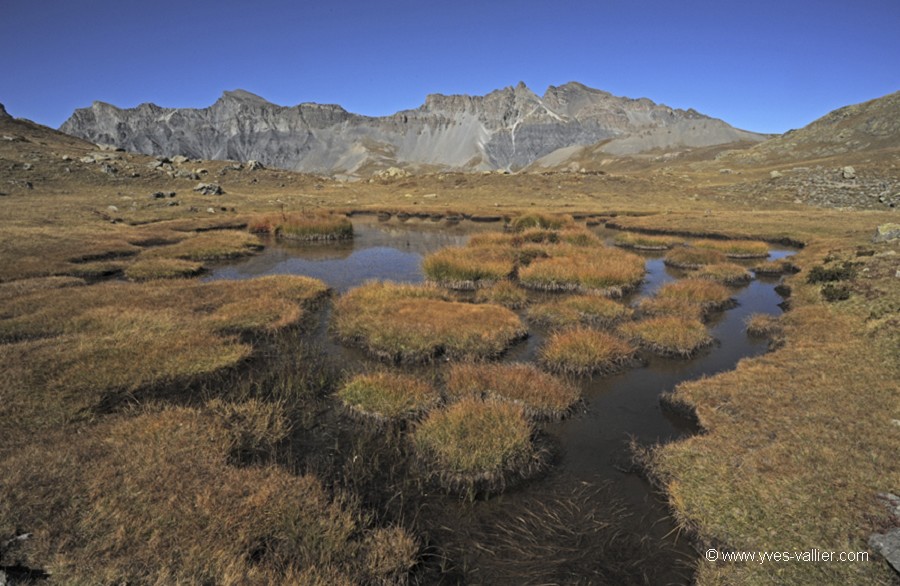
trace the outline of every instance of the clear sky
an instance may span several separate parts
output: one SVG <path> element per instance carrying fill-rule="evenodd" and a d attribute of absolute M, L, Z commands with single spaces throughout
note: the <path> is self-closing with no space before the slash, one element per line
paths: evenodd
<path fill-rule="evenodd" d="M 576 81 L 623 96 L 644 97 L 678 108 L 694 108 L 738 127 L 761 132 L 781 132 L 802 126 L 831 110 L 900 90 L 900 0 L 596 0 L 592 1 L 424 0 L 211 1 L 59 0 L 1 0 L 0 7 L 0 100 L 11 114 L 57 128 L 76 109 L 99 99 L 125 108 L 149 101 L 165 107 L 207 107 L 226 90 L 244 88 L 282 106 L 304 102 L 337 103 L 358 114 L 381 115 L 421 105 L 427 93 L 481 94 L 523 81 L 540 96 L 548 86 Z"/>

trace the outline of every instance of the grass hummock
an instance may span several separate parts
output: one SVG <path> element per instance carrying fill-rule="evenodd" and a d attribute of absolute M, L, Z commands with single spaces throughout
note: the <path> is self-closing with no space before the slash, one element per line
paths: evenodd
<path fill-rule="evenodd" d="M 691 357 L 696 351 L 713 343 L 713 339 L 708 333 L 704 324 L 700 320 L 676 316 L 659 316 L 636 322 L 628 323 L 619 328 L 623 335 L 633 340 L 641 346 L 659 354 L 668 356 Z"/>
<path fill-rule="evenodd" d="M 718 251 L 724 254 L 729 258 L 740 259 L 765 258 L 769 256 L 769 247 L 765 242 L 748 240 L 698 240 L 693 242 L 693 247 Z"/>
<path fill-rule="evenodd" d="M 515 269 L 514 257 L 508 249 L 493 247 L 447 247 L 429 255 L 423 261 L 423 271 L 428 280 L 445 287 L 453 289 L 470 290 L 492 285 L 510 276 Z"/>
<path fill-rule="evenodd" d="M 749 316 L 745 319 L 745 328 L 748 335 L 766 338 L 774 338 L 783 334 L 783 328 L 781 322 L 778 317 L 773 315 L 756 313 Z"/>
<path fill-rule="evenodd" d="M 491 304 L 474 304 L 451 301 L 444 292 L 434 287 L 372 282 L 347 292 L 336 302 L 333 317 L 333 329 L 338 338 L 345 342 L 361 346 L 374 356 L 396 362 L 424 362 L 441 355 L 451 358 L 467 359 L 491 357 L 501 354 L 512 342 L 525 336 L 527 332 L 516 314 L 507 308 Z"/>
<path fill-rule="evenodd" d="M 607 374 L 616 372 L 634 364 L 636 349 L 629 343 L 609 333 L 583 327 L 574 328 L 557 332 L 549 337 L 539 353 L 539 359 L 549 370 L 577 375 L 598 374 Z"/>
<path fill-rule="evenodd" d="M 257 236 L 242 231 L 232 230 L 216 230 L 207 232 L 201 232 L 173 244 L 152 248 L 145 250 L 139 255 L 138 260 L 167 258 L 194 261 L 206 261 L 232 259 L 252 254 L 262 249 L 263 245 Z"/>
<path fill-rule="evenodd" d="M 484 364 L 460 363 L 452 366 L 447 376 L 446 387 L 448 397 L 456 399 L 471 397 L 509 401 L 521 405 L 530 418 L 558 420 L 568 414 L 580 398 L 580 390 L 574 385 L 557 377 L 541 371 L 531 364 L 520 363 L 512 364 Z"/>
<path fill-rule="evenodd" d="M 520 283 L 527 288 L 548 291 L 567 291 L 583 293 L 597 293 L 613 297 L 618 297 L 635 288 L 642 280 L 645 273 L 645 264 L 643 258 L 631 253 L 612 248 L 584 249 L 568 245 L 560 245 L 552 250 L 550 258 L 538 258 L 520 270 L 518 275 Z"/>
<path fill-rule="evenodd" d="M 271 213 L 252 217 L 248 223 L 249 232 L 270 234 L 284 239 L 308 241 L 339 240 L 353 238 L 353 227 L 351 221 L 345 216 L 333 213 L 323 213 L 319 212 L 309 213 L 289 212 L 291 213 Z"/>
<path fill-rule="evenodd" d="M 777 276 L 799 272 L 799 268 L 788 258 L 783 258 L 779 259 L 763 261 L 753 266 L 752 269 L 757 275 L 768 276 Z"/>
<path fill-rule="evenodd" d="M 379 422 L 408 419 L 418 417 L 438 404 L 441 396 L 432 385 L 418 377 L 406 374 L 383 371 L 374 373 L 357 375 L 341 387 L 337 394 L 344 404 L 352 412 Z"/>
<path fill-rule="evenodd" d="M 544 463 L 543 453 L 537 450 L 532 441 L 532 428 L 521 406 L 503 401 L 486 401 L 470 397 L 459 401 L 442 410 L 433 411 L 415 430 L 412 437 L 415 448 L 445 489 L 462 493 L 473 499 L 477 494 L 499 492 L 517 478 L 527 478 L 542 468 Z"/>
<path fill-rule="evenodd" d="M 519 309 L 528 304 L 528 297 L 527 292 L 509 280 L 501 280 L 490 287 L 478 289 L 475 294 L 475 301 L 478 303 L 491 303 L 512 309 Z"/>
<path fill-rule="evenodd" d="M 753 275 L 743 267 L 737 264 L 728 262 L 705 265 L 697 270 L 691 277 L 710 280 L 728 285 L 742 285 L 747 283 L 753 279 Z"/>
<path fill-rule="evenodd" d="M 669 250 L 674 246 L 682 243 L 683 240 L 675 237 L 667 236 L 657 236 L 631 232 L 620 232 L 614 237 L 613 242 L 616 246 L 640 250 L 657 251 Z"/>
<path fill-rule="evenodd" d="M 704 313 L 724 309 L 733 303 L 731 292 L 726 286 L 711 280 L 689 278 L 667 283 L 657 291 L 656 298 L 662 301 L 669 301 L 674 304 L 685 303 L 699 306 Z"/>
<path fill-rule="evenodd" d="M 718 264 L 726 262 L 727 256 L 720 251 L 711 249 L 682 246 L 671 250 L 664 256 L 664 263 L 668 266 L 685 269 L 697 269 L 705 265 L 712 264 Z"/>
<path fill-rule="evenodd" d="M 600 327 L 608 327 L 626 319 L 630 319 L 633 314 L 633 310 L 625 305 L 602 296 L 594 295 L 578 295 L 567 297 L 559 301 L 554 301 L 538 304 L 531 307 L 528 312 L 528 318 L 533 321 L 554 328 L 562 328 L 580 325 Z"/>
<path fill-rule="evenodd" d="M 196 276 L 202 273 L 204 269 L 203 265 L 199 262 L 174 258 L 139 258 L 124 269 L 124 274 L 127 279 L 133 281 L 144 281 L 156 279 L 163 279 L 184 278 Z"/>
<path fill-rule="evenodd" d="M 510 228 L 515 232 L 522 232 L 529 229 L 536 228 L 544 230 L 559 230 L 567 226 L 573 225 L 573 220 L 568 216 L 556 216 L 539 213 L 527 213 L 513 219 L 510 223 Z"/>

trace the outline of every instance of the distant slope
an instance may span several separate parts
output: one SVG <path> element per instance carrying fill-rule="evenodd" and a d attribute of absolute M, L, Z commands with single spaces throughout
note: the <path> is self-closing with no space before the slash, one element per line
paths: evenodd
<path fill-rule="evenodd" d="M 144 154 L 173 156 L 177 154 L 206 159 L 257 159 L 268 165 L 300 171 L 335 174 L 366 174 L 394 165 L 425 169 L 442 168 L 469 170 L 519 169 L 548 154 L 562 148 L 608 140 L 608 153 L 631 154 L 651 149 L 685 146 L 707 146 L 744 140 L 761 141 L 765 136 L 735 129 L 724 122 L 690 110 L 673 109 L 646 99 L 627 99 L 573 82 L 557 87 L 551 86 L 540 98 L 522 83 L 480 96 L 429 94 L 423 106 L 384 117 L 367 117 L 348 112 L 339 106 L 306 103 L 291 107 L 278 106 L 243 90 L 226 92 L 212 106 L 202 109 L 174 109 L 145 104 L 127 110 L 99 102 L 77 111 L 61 126 L 62 131 L 98 143 L 106 143 Z"/>

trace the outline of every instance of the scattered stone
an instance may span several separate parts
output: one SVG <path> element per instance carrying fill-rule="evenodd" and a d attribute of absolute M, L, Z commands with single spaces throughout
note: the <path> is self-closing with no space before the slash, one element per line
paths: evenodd
<path fill-rule="evenodd" d="M 232 164 L 228 167 L 229 169 L 239 171 L 243 169 L 243 165 L 240 163 L 236 163 Z"/>
<path fill-rule="evenodd" d="M 869 537 L 868 544 L 871 548 L 883 556 L 896 572 L 900 572 L 900 528 L 894 528 L 882 534 L 874 533 Z"/>
<path fill-rule="evenodd" d="M 198 169 L 194 169 L 194 173 L 196 173 L 198 175 L 203 175 L 208 174 L 208 170 L 205 168 L 196 168 Z"/>
<path fill-rule="evenodd" d="M 173 157 L 171 161 L 172 163 L 177 164 L 183 164 L 189 161 L 189 158 L 185 156 L 181 155 L 176 155 L 178 156 Z"/>
<path fill-rule="evenodd" d="M 896 223 L 887 223 L 878 226 L 872 239 L 873 243 L 885 242 L 900 238 L 900 224 Z"/>
<path fill-rule="evenodd" d="M 431 194 L 426 194 L 421 197 L 431 199 L 437 198 L 437 194 L 435 193 L 429 193 Z"/>
<path fill-rule="evenodd" d="M 780 171 L 774 170 L 770 172 L 770 178 L 773 179 L 781 178 L 783 175 Z"/>
<path fill-rule="evenodd" d="M 152 162 L 146 164 L 146 167 L 153 170 L 161 168 L 163 165 L 163 163 L 159 161 L 150 161 Z"/>
<path fill-rule="evenodd" d="M 24 170 L 28 171 L 33 169 L 33 165 L 30 163 L 26 163 L 22 165 Z"/>
<path fill-rule="evenodd" d="M 720 175 L 721 174 L 732 174 L 733 171 L 731 169 L 727 168 L 723 168 L 719 170 Z"/>
<path fill-rule="evenodd" d="M 177 195 L 175 191 L 170 191 L 166 192 L 162 191 L 157 191 L 150 196 L 156 199 L 173 198 Z"/>
<path fill-rule="evenodd" d="M 192 171 L 185 169 L 178 169 L 174 171 L 173 176 L 176 178 L 183 178 L 193 180 L 200 180 L 200 175 Z"/>
<path fill-rule="evenodd" d="M 106 163 L 104 163 L 101 167 L 101 171 L 109 175 L 115 175 L 118 173 L 118 169 L 116 167 Z"/>
<path fill-rule="evenodd" d="M 410 177 L 411 173 L 407 170 L 396 167 L 390 167 L 375 173 L 375 176 L 381 178 L 403 178 Z"/>
<path fill-rule="evenodd" d="M 211 207 L 208 207 L 206 211 L 213 214 L 215 213 L 215 209 Z"/>
<path fill-rule="evenodd" d="M 115 212 L 119 211 L 119 209 L 117 206 L 113 205 L 110 205 L 106 207 L 108 211 Z"/>
<path fill-rule="evenodd" d="M 168 157 L 162 156 L 158 156 L 155 160 L 162 164 L 170 164 L 173 162 Z"/>
<path fill-rule="evenodd" d="M 247 168 L 252 171 L 265 169 L 264 165 L 260 162 L 256 160 L 249 160 L 247 163 Z"/>
<path fill-rule="evenodd" d="M 63 161 L 70 161 L 72 160 L 70 156 L 68 155 L 63 155 L 62 158 Z"/>
<path fill-rule="evenodd" d="M 180 205 L 180 202 L 176 200 L 172 200 L 166 203 L 166 205 L 169 207 L 178 206 Z"/>
<path fill-rule="evenodd" d="M 841 178 L 848 180 L 856 179 L 856 174 L 855 169 L 851 166 L 846 166 L 841 169 Z"/>
<path fill-rule="evenodd" d="M 91 164 L 96 162 L 93 156 L 88 155 L 80 158 L 80 162 L 87 164 Z"/>
<path fill-rule="evenodd" d="M 96 144 L 97 148 L 102 151 L 111 152 L 124 152 L 124 149 L 111 144 L 99 143 L 101 144 Z"/>
<path fill-rule="evenodd" d="M 198 192 L 202 195 L 220 195 L 224 193 L 220 185 L 213 183 L 202 183 L 202 182 L 193 188 L 193 190 Z"/>

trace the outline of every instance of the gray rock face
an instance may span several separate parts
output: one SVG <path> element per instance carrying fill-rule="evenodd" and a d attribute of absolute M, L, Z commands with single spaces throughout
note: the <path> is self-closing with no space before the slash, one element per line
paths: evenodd
<path fill-rule="evenodd" d="M 384 117 L 368 117 L 350 113 L 339 106 L 305 103 L 291 107 L 278 106 L 243 90 L 226 92 L 212 106 L 202 109 L 174 109 L 145 104 L 127 110 L 96 101 L 91 107 L 77 110 L 59 129 L 72 135 L 150 155 L 180 155 L 201 159 L 257 160 L 266 166 L 310 172 L 369 175 L 389 166 L 431 166 L 469 170 L 519 169 L 560 148 L 609 141 L 605 148 L 613 154 L 627 154 L 655 148 L 722 144 L 742 140 L 764 140 L 762 135 L 742 131 L 691 110 L 678 110 L 643 99 L 627 99 L 575 83 L 549 88 L 541 98 L 522 83 L 481 96 L 429 94 L 423 106 Z"/>
<path fill-rule="evenodd" d="M 9 115 L 5 109 L 4 105 L 0 102 L 0 119 L 12 119 L 11 115 Z"/>

